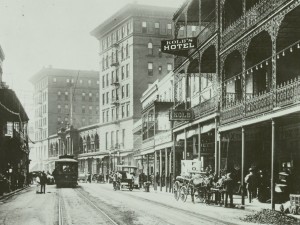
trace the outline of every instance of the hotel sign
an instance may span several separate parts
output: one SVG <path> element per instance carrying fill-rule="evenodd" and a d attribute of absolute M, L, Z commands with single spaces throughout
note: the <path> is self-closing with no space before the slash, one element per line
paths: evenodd
<path fill-rule="evenodd" d="M 161 41 L 161 48 L 162 52 L 177 55 L 184 55 L 186 54 L 188 50 L 193 49 L 197 47 L 197 38 L 185 38 L 181 39 L 165 40 Z"/>
<path fill-rule="evenodd" d="M 189 110 L 171 110 L 169 116 L 169 120 L 172 121 L 189 121 L 193 119 L 194 117 L 193 111 Z"/>

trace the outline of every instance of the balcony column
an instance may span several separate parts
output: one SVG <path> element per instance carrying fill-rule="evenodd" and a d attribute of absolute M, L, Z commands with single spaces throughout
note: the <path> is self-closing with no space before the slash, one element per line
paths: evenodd
<path fill-rule="evenodd" d="M 273 118 L 272 120 L 272 131 L 271 148 L 271 181 L 271 204 L 272 210 L 275 210 L 275 201 L 274 197 L 275 189 L 275 178 L 274 174 L 275 154 L 275 147 L 276 142 L 275 137 L 275 122 Z"/>
<path fill-rule="evenodd" d="M 201 32 L 201 14 L 202 16 L 201 9 L 201 4 L 202 0 L 198 0 L 199 9 L 198 13 L 199 11 L 198 16 L 199 14 L 199 29 Z"/>
<path fill-rule="evenodd" d="M 202 56 L 202 52 L 199 52 L 199 75 L 198 73 L 199 77 L 199 104 L 201 104 L 201 64 Z"/>
<path fill-rule="evenodd" d="M 201 158 L 201 125 L 199 122 L 198 127 L 198 159 L 200 162 Z M 203 166 L 204 165 L 200 166 L 203 167 Z"/>
<path fill-rule="evenodd" d="M 154 155 L 154 182 L 153 180 L 154 186 L 154 190 L 157 190 L 156 176 L 157 162 L 157 153 L 155 150 Z"/>
<path fill-rule="evenodd" d="M 242 57 L 242 74 L 241 79 L 242 93 L 243 109 L 244 115 L 245 117 L 246 111 L 246 59 L 247 51 L 249 44 L 249 42 L 244 45 L 241 53 Z"/>
<path fill-rule="evenodd" d="M 165 148 L 165 179 L 164 177 L 165 181 L 165 189 L 167 193 L 168 191 L 168 181 L 167 177 L 169 177 L 168 174 L 169 174 L 168 167 L 168 148 Z"/>
<path fill-rule="evenodd" d="M 188 130 L 184 129 L 185 140 L 184 141 L 184 149 L 183 160 L 186 160 L 187 154 L 187 131 Z"/>
<path fill-rule="evenodd" d="M 147 183 L 149 180 L 149 154 L 147 154 Z"/>
<path fill-rule="evenodd" d="M 218 171 L 220 172 L 218 172 L 220 176 L 221 166 L 221 145 L 222 147 L 221 142 L 221 132 L 217 132 L 218 136 L 217 135 L 218 149 L 218 157 L 219 155 L 218 160 Z"/>
<path fill-rule="evenodd" d="M 219 158 L 220 157 L 218 153 L 218 147 L 217 143 L 218 145 L 217 134 L 218 136 L 217 130 L 218 122 L 216 117 L 215 119 L 215 169 L 214 167 L 215 171 L 215 172 L 217 175 L 218 177 L 219 173 L 218 168 L 219 168 L 218 164 Z"/>
<path fill-rule="evenodd" d="M 162 150 L 163 152 L 162 148 L 159 152 L 159 173 L 160 181 L 159 179 L 160 185 L 160 191 L 162 191 L 162 179 L 163 181 L 162 174 Z"/>
<path fill-rule="evenodd" d="M 245 164 L 244 166 L 245 160 L 245 130 L 243 126 L 242 129 L 242 135 L 241 140 L 242 138 L 242 143 L 240 144 L 242 144 L 241 148 L 242 146 L 241 159 L 241 196 L 242 194 L 241 199 L 241 205 L 244 206 L 245 204 L 244 187 L 244 176 L 245 178 L 244 170 Z"/>
<path fill-rule="evenodd" d="M 176 136 L 174 132 L 173 135 L 173 147 L 172 151 L 173 149 L 172 153 L 173 159 L 172 164 L 173 164 L 172 179 L 172 185 L 173 183 L 173 179 L 175 178 L 176 174 L 175 175 L 176 171 L 176 168 L 175 163 L 176 157 L 175 153 L 176 147 Z"/>

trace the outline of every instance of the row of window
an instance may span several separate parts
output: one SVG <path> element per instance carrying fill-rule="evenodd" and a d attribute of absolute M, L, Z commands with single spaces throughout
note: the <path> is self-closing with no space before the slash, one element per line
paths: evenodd
<path fill-rule="evenodd" d="M 47 105 L 45 104 L 43 105 L 42 105 L 39 107 L 35 109 L 35 115 L 36 117 L 40 117 L 44 114 L 47 113 Z"/>
<path fill-rule="evenodd" d="M 111 71 L 110 77 L 108 72 L 107 74 L 102 76 L 102 88 L 103 88 L 107 87 L 116 82 L 119 82 L 119 68 L 115 68 L 117 69 L 113 71 Z M 122 66 L 121 69 L 121 80 L 125 80 L 124 79 L 129 77 L 130 69 L 130 64 L 126 64 L 126 66 Z"/>
<path fill-rule="evenodd" d="M 104 110 L 102 113 L 102 122 L 104 123 L 108 122 L 113 121 L 127 117 L 131 116 L 130 115 L 130 104 L 129 103 L 121 105 L 121 107 L 112 108 L 110 109 L 112 110 Z M 119 119 L 119 117 L 119 108 L 121 109 L 121 114 Z M 111 111 L 111 115 L 109 115 L 110 113 Z"/>
<path fill-rule="evenodd" d="M 153 28 L 153 23 L 151 22 L 143 21 L 141 24 L 141 28 L 142 28 L 141 32 L 144 33 L 151 33 L 151 32 L 154 28 L 154 33 L 157 34 L 164 34 L 165 32 L 161 32 L 164 28 L 164 31 L 165 31 L 165 27 L 161 29 L 160 24 L 159 22 L 155 22 Z M 167 35 L 172 35 L 172 25 L 169 23 L 168 22 L 166 29 L 167 27 L 166 33 L 167 31 Z M 166 25 L 164 24 L 163 24 L 164 26 Z"/>
<path fill-rule="evenodd" d="M 87 107 L 83 105 L 82 107 L 81 105 L 81 113 L 87 113 L 92 114 L 93 112 L 93 106 L 89 106 Z M 65 113 L 70 113 L 69 106 L 68 104 L 65 104 L 64 109 L 65 109 Z M 62 113 L 62 107 L 59 103 L 57 106 L 58 113 Z M 99 106 L 96 106 L 95 109 L 95 114 L 98 114 L 99 112 Z M 73 105 L 72 108 L 73 108 L 73 112 L 77 113 L 76 112 L 76 106 Z"/>
<path fill-rule="evenodd" d="M 95 119 L 91 118 L 92 117 L 85 119 L 87 118 L 81 117 L 81 125 L 84 126 L 89 124 L 98 123 L 99 121 L 99 119 L 97 118 L 93 118 Z M 63 117 L 65 118 L 58 117 L 57 120 L 57 124 L 59 125 L 65 122 L 66 123 L 70 122 L 69 121 L 69 117 Z"/>
<path fill-rule="evenodd" d="M 87 96 L 87 93 L 83 92 L 81 95 L 82 102 L 83 101 L 89 100 L 87 101 L 92 102 L 93 100 L 93 93 L 89 92 Z M 63 99 L 67 101 L 68 99 L 69 101 L 69 93 L 67 90 L 64 94 L 64 98 Z M 57 98 L 58 100 L 62 100 L 62 95 L 61 91 L 58 91 L 57 94 Z M 96 93 L 95 96 L 95 101 L 98 102 L 99 100 L 99 93 Z M 72 98 L 73 101 L 76 101 L 76 95 L 73 95 Z"/>
<path fill-rule="evenodd" d="M 35 122 L 35 128 L 37 129 L 43 127 L 41 126 L 46 126 L 47 124 L 47 119 L 45 118 L 41 118 L 43 119 L 40 119 L 36 121 Z"/>
<path fill-rule="evenodd" d="M 40 140 L 48 138 L 47 137 L 47 129 L 41 129 L 41 130 L 35 133 L 35 140 Z"/>
<path fill-rule="evenodd" d="M 114 64 L 119 63 L 119 58 L 122 61 L 128 58 L 129 56 L 129 47 L 127 43 L 125 49 L 122 45 L 120 52 L 117 48 L 115 51 L 112 51 L 110 57 L 107 53 L 107 55 L 102 57 L 102 70 L 104 70 L 108 68 Z"/>
<path fill-rule="evenodd" d="M 109 92 L 103 93 L 102 96 L 102 105 L 109 104 L 111 98 L 111 103 L 115 103 L 114 102 L 119 100 L 119 88 L 117 88 L 112 90 L 111 91 L 111 96 L 108 95 L 110 95 Z M 129 87 L 130 89 L 129 84 L 128 84 L 121 86 L 121 99 L 128 98 L 130 92 Z"/>
<path fill-rule="evenodd" d="M 148 62 L 148 76 L 153 76 L 153 64 L 152 62 Z M 173 65 L 170 63 L 168 63 L 167 66 L 167 73 L 171 72 L 173 69 Z M 162 74 L 162 66 L 158 66 L 158 74 Z"/>
<path fill-rule="evenodd" d="M 118 29 L 113 32 L 102 39 L 102 43 L 101 44 L 102 50 L 105 50 L 111 46 L 112 44 L 117 42 L 130 34 L 132 30 L 132 27 L 131 22 L 128 22 Z"/>
<path fill-rule="evenodd" d="M 122 134 L 120 135 L 122 135 L 121 144 L 119 141 L 119 130 L 108 132 L 105 133 L 105 149 L 108 150 L 111 148 L 116 149 L 114 148 L 119 148 L 124 146 L 125 140 L 126 136 L 125 135 L 126 130 L 124 129 L 121 130 Z M 109 139 L 109 133 L 110 135 L 110 142 Z M 119 146 L 122 145 L 124 145 L 123 146 Z M 109 145 L 110 143 L 110 147 Z"/>
<path fill-rule="evenodd" d="M 66 79 L 66 83 L 75 83 L 76 79 L 72 78 L 73 79 L 67 78 Z M 89 79 L 88 81 L 87 79 L 87 83 L 90 87 L 92 84 L 95 84 L 95 82 Z M 78 84 L 84 84 L 84 80 L 80 79 L 78 82 L 80 83 Z M 56 83 L 57 82 L 57 78 L 55 77 L 53 77 L 53 83 Z M 99 80 L 97 80 L 96 83 L 99 84 Z"/>

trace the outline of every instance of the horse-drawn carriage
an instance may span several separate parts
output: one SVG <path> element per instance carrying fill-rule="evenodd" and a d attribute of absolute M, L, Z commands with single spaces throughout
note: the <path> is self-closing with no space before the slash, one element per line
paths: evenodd
<path fill-rule="evenodd" d="M 205 172 L 198 172 L 193 175 L 187 176 L 177 176 L 174 183 L 173 188 L 174 198 L 177 200 L 181 199 L 184 203 L 187 199 L 187 196 L 190 195 L 193 203 L 196 196 L 200 201 L 209 204 L 212 200 L 213 196 L 215 197 L 214 200 L 216 202 L 220 202 L 221 200 L 220 196 L 224 193 L 223 184 L 221 178 L 218 182 L 214 182 L 214 175 L 209 175 Z"/>

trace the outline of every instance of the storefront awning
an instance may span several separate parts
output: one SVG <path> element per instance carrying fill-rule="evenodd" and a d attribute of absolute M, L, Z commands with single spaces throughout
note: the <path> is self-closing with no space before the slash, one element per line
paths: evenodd
<path fill-rule="evenodd" d="M 185 139 L 185 133 L 183 132 L 184 133 L 180 133 L 176 135 L 176 141 L 183 140 Z"/>
<path fill-rule="evenodd" d="M 201 126 L 201 133 L 205 133 L 210 131 L 214 129 L 215 129 L 215 123 L 211 123 L 211 124 Z"/>

